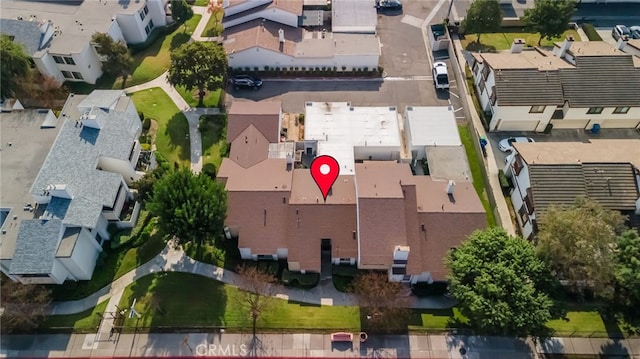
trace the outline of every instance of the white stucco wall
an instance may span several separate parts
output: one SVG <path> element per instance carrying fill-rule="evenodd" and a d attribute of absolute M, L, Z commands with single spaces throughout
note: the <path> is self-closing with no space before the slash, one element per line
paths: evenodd
<path fill-rule="evenodd" d="M 133 44 L 140 43 L 145 41 L 147 36 L 145 32 L 144 28 L 148 22 L 151 17 L 147 14 L 144 21 L 140 19 L 139 12 L 131 14 L 117 14 L 116 18 L 125 39 L 128 44 Z M 155 26 L 155 20 L 154 23 Z"/>
<path fill-rule="evenodd" d="M 546 106 L 542 113 L 530 113 L 531 106 L 500 106 L 499 104 L 493 108 L 495 109 L 490 123 L 490 131 L 513 131 L 517 130 L 543 132 L 550 119 L 557 107 L 555 106 Z"/>
<path fill-rule="evenodd" d="M 372 145 L 368 146 L 354 146 L 354 160 L 369 160 L 369 156 L 373 160 L 387 161 L 392 160 L 398 160 L 400 157 L 400 148 L 395 146 L 383 146 Z"/>
<path fill-rule="evenodd" d="M 63 257 L 57 258 L 66 268 L 68 270 L 72 280 L 90 280 L 96 265 L 96 261 L 101 250 L 98 244 L 86 229 L 82 229 L 74 247 L 70 257 Z"/>
<path fill-rule="evenodd" d="M 526 190 L 531 187 L 529 176 L 528 167 L 523 161 L 524 167 L 517 176 L 514 174 L 512 165 L 515 160 L 515 155 L 509 164 L 510 174 L 514 187 L 511 194 L 511 199 L 515 213 L 516 221 L 520 227 L 524 238 L 528 238 L 533 231 L 532 220 L 535 219 L 535 212 L 529 215 L 529 220 L 523 224 L 518 213 L 523 204 L 523 199 L 527 194 Z"/>
<path fill-rule="evenodd" d="M 371 69 L 377 68 L 378 64 L 378 56 L 355 56 L 317 57 L 295 57 L 258 47 L 254 47 L 228 55 L 228 60 L 229 66 L 233 68 L 256 67 L 262 70 L 266 66 L 271 68 L 280 67 L 305 67 L 308 69 L 314 67 L 337 67 L 340 71 L 343 65 L 350 69 L 354 67 L 359 68 L 367 67 Z"/>
<path fill-rule="evenodd" d="M 160 0 L 147 0 L 147 5 L 149 9 L 149 13 L 148 16 L 150 16 L 154 23 L 154 27 L 163 26 L 167 25 L 167 18 L 164 3 L 166 1 Z"/>
<path fill-rule="evenodd" d="M 61 84 L 65 81 L 65 79 L 62 74 L 54 60 L 52 55 L 47 52 L 42 52 L 33 57 L 34 62 L 38 71 L 44 75 L 49 76 L 55 78 L 58 83 Z"/>

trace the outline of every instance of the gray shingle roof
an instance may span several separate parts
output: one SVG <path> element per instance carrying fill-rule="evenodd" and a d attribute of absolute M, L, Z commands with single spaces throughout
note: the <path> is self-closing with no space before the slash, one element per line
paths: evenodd
<path fill-rule="evenodd" d="M 31 189 L 32 194 L 41 195 L 48 185 L 66 185 L 73 198 L 65 209 L 63 220 L 64 224 L 94 228 L 96 225 L 103 207 L 111 207 L 115 201 L 122 179 L 120 174 L 99 170 L 98 165 L 101 157 L 106 157 L 129 161 L 129 157 L 141 123 L 134 114 L 112 111 L 108 112 L 94 108 L 96 119 L 104 125 L 100 130 L 76 125 L 76 119 L 70 118 L 66 120 L 41 169 Z M 123 91 L 100 91 L 105 103 L 91 99 L 91 104 L 105 108 L 113 105 L 112 100 L 122 95 Z M 61 218 L 60 203 L 54 201 L 52 210 L 48 211 L 55 218 Z"/>
<path fill-rule="evenodd" d="M 31 274 L 50 273 L 54 262 L 55 255 L 63 226 L 62 221 L 58 219 L 46 220 L 33 219 L 20 221 L 20 228 L 13 258 L 11 262 L 10 269 L 10 274 Z"/>
<path fill-rule="evenodd" d="M 38 22 L 2 18 L 0 21 L 0 33 L 13 36 L 14 37 L 14 41 L 23 45 L 29 57 L 46 46 L 42 45 L 43 35 L 38 27 Z"/>
<path fill-rule="evenodd" d="M 543 211 L 552 204 L 563 205 L 571 205 L 577 197 L 584 196 L 595 200 L 605 208 L 617 210 L 635 210 L 635 202 L 639 196 L 632 165 L 628 163 L 586 163 L 584 164 L 545 165 L 534 164 L 529 166 L 529 173 L 535 211 Z"/>
<path fill-rule="evenodd" d="M 634 66 L 632 56 L 576 56 L 576 69 L 561 69 L 560 74 L 564 96 L 569 102 L 572 107 L 609 106 L 640 106 L 640 97 L 637 92 L 640 87 L 640 69 Z"/>
<path fill-rule="evenodd" d="M 496 84 L 496 94 L 500 105 L 524 106 L 537 105 L 563 105 L 563 95 L 560 75 L 558 71 L 540 71 L 536 69 L 513 69 L 511 70 L 499 70 L 494 73 Z"/>
<path fill-rule="evenodd" d="M 85 108 L 89 109 L 95 107 L 106 109 L 111 108 L 118 100 L 122 95 L 122 91 L 106 90 L 94 90 L 88 95 L 78 104 L 78 108 Z"/>

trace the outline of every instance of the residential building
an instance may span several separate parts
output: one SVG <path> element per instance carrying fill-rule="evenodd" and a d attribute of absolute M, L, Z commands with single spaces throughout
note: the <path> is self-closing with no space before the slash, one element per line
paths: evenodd
<path fill-rule="evenodd" d="M 377 12 L 375 6 L 375 0 L 334 0 L 331 5 L 331 27 L 333 33 L 352 33 L 375 34 L 377 25 Z"/>
<path fill-rule="evenodd" d="M 556 43 L 552 52 L 538 48 L 524 49 L 524 40 L 516 39 L 510 51 L 498 53 L 475 53 L 471 65 L 476 89 L 481 107 L 489 117 L 491 131 L 531 131 L 542 132 L 551 128 L 590 129 L 597 128 L 640 128 L 640 99 L 637 95 L 637 90 L 640 86 L 640 58 L 620 50 L 622 43 L 613 46 L 603 41 L 577 42 L 570 38 L 561 43 Z"/>
<path fill-rule="evenodd" d="M 44 75 L 55 78 L 60 84 L 64 81 L 94 83 L 103 74 L 100 58 L 91 42 L 91 37 L 97 32 L 106 33 L 117 41 L 122 40 L 131 45 L 144 42 L 154 28 L 166 25 L 169 20 L 165 11 L 169 0 L 119 1 L 98 0 L 94 1 L 33 1 L 3 0 L 0 4 L 0 33 L 8 35 L 24 46 L 27 53 L 33 60 L 37 69 Z"/>
<path fill-rule="evenodd" d="M 88 95 L 70 95 L 58 118 L 50 111 L 21 111 L 2 114 L 0 118 L 4 146 L 0 154 L 0 163 L 2 167 L 2 191 L 0 199 L 2 234 L 0 245 L 0 270 L 12 280 L 24 283 L 60 284 L 67 280 L 90 280 L 103 242 L 111 237 L 107 228 L 110 223 L 123 228 L 135 225 L 139 205 L 134 203 L 129 185 L 142 176 L 135 168 L 140 152 L 139 136 L 141 132 L 141 122 L 131 98 L 119 90 L 97 90 Z M 120 219 L 126 202 L 134 209 L 129 222 Z"/>
<path fill-rule="evenodd" d="M 544 211 L 552 205 L 571 205 L 577 197 L 582 196 L 595 200 L 606 209 L 616 210 L 629 217 L 629 225 L 640 230 L 640 139 L 628 140 L 592 140 L 588 142 L 565 142 L 513 143 L 514 155 L 508 157 L 509 160 L 505 168 L 505 174 L 513 180 L 513 189 L 510 196 L 518 223 L 525 238 L 532 238 L 537 231 L 538 224 L 543 218 Z"/>
<path fill-rule="evenodd" d="M 367 31 L 352 31 L 341 33 L 328 31 L 324 24 L 329 20 L 322 10 L 303 10 L 303 0 L 280 1 L 268 0 L 237 0 L 226 3 L 224 19 L 223 45 L 228 57 L 228 63 L 231 68 L 243 70 L 287 69 L 294 70 L 318 68 L 355 69 L 377 69 L 381 52 L 378 37 L 370 30 L 371 24 L 367 23 Z M 354 20 L 361 17 L 351 18 L 346 12 L 341 18 Z M 362 5 L 364 0 L 352 0 L 357 5 Z M 371 10 L 375 10 L 371 1 Z"/>
<path fill-rule="evenodd" d="M 252 122 L 241 118 L 243 128 L 238 136 L 228 136 L 231 145 L 229 158 L 224 158 L 217 179 L 224 184 L 228 194 L 227 231 L 229 237 L 237 237 L 241 258 L 257 260 L 287 260 L 289 270 L 330 275 L 332 265 L 355 265 L 363 269 L 388 270 L 390 280 L 411 282 L 443 280 L 446 274 L 443 259 L 448 250 L 457 246 L 470 232 L 486 227 L 485 212 L 470 181 L 441 180 L 430 176 L 413 176 L 409 157 L 403 155 L 396 109 L 391 107 L 354 107 L 347 103 L 320 103 L 310 102 L 306 104 L 304 141 L 271 143 L 262 131 L 257 116 Z M 340 173 L 325 201 L 306 167 L 315 156 L 323 154 L 335 157 L 340 164 Z M 262 108 L 266 114 L 261 118 L 272 118 L 281 111 L 275 107 L 247 102 L 236 102 L 231 106 Z M 237 132 L 236 117 L 229 113 L 229 128 Z"/>

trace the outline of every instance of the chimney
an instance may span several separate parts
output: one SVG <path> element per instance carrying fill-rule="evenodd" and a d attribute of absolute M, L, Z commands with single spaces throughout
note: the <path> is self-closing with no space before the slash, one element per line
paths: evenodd
<path fill-rule="evenodd" d="M 575 39 L 571 36 L 567 36 L 566 38 L 561 45 L 559 49 L 555 48 L 554 49 L 554 55 L 555 55 L 560 58 L 563 58 L 568 50 L 569 50 L 571 46 Z"/>
<path fill-rule="evenodd" d="M 616 44 L 616 49 L 622 51 L 625 47 L 629 39 L 628 40 L 628 35 L 621 35 Z"/>
<path fill-rule="evenodd" d="M 446 189 L 446 193 L 450 195 L 453 195 L 455 187 L 455 181 L 453 180 L 449 180 Z"/>
<path fill-rule="evenodd" d="M 280 43 L 284 43 L 285 41 L 284 35 L 284 31 L 283 29 L 279 29 L 278 31 L 279 37 L 279 41 Z"/>
<path fill-rule="evenodd" d="M 521 38 L 516 38 L 515 40 L 514 38 L 510 51 L 512 53 L 521 53 L 523 48 L 525 44 L 525 40 Z"/>

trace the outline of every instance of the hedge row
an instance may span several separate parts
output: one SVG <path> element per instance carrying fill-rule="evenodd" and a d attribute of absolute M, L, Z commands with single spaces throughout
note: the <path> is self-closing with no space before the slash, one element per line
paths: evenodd
<path fill-rule="evenodd" d="M 603 41 L 603 40 L 594 27 L 594 26 L 588 23 L 583 23 L 582 26 L 583 31 L 585 32 L 590 42 L 591 41 Z"/>

